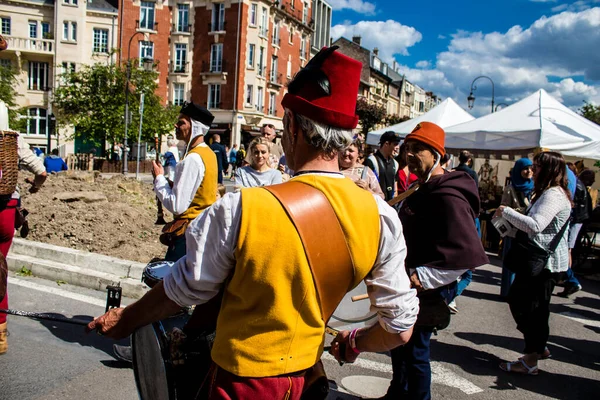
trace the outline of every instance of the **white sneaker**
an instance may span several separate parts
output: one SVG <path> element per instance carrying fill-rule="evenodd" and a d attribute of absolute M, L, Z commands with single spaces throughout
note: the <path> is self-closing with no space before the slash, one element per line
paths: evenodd
<path fill-rule="evenodd" d="M 448 307 L 452 315 L 458 313 L 458 309 L 455 300 L 454 300 L 448 304 Z"/>

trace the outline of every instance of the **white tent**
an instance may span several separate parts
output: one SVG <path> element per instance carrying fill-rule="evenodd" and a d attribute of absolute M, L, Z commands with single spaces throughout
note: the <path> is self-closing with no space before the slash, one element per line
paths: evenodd
<path fill-rule="evenodd" d="M 473 120 L 475 119 L 471 115 L 450 98 L 448 98 L 426 113 L 420 116 L 386 128 L 374 131 L 368 133 L 366 143 L 372 145 L 378 145 L 381 135 L 387 131 L 393 131 L 404 137 L 412 131 L 416 126 L 420 122 L 426 121 L 435 123 L 443 128 Z"/>
<path fill-rule="evenodd" d="M 600 159 L 600 126 L 574 112 L 552 97 L 542 89 L 537 92 L 514 104 L 495 113 L 484 116 L 475 120 L 446 128 L 446 148 L 459 150 L 464 149 L 489 150 L 493 151 L 514 150 L 527 150 L 540 147 L 556 151 L 568 156 L 596 159 Z"/>

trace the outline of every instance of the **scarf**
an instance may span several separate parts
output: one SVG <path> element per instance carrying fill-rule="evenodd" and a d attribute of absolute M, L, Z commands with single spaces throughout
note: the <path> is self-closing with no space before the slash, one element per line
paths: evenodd
<path fill-rule="evenodd" d="M 533 179 L 526 179 L 522 177 L 521 173 L 523 169 L 532 165 L 533 164 L 531 160 L 527 158 L 521 158 L 515 162 L 515 164 L 511 172 L 511 182 L 513 187 L 519 192 L 523 193 L 525 197 L 529 199 L 534 188 L 534 183 Z"/>

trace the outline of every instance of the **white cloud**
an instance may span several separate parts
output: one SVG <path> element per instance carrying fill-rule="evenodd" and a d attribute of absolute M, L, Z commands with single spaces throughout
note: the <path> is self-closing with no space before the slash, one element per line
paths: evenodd
<path fill-rule="evenodd" d="M 426 69 L 428 69 L 431 65 L 431 63 L 429 61 L 425 60 L 421 60 L 415 64 L 417 68 Z"/>
<path fill-rule="evenodd" d="M 459 104 L 464 105 L 473 79 L 482 74 L 492 78 L 495 84 L 495 102 L 512 103 L 539 89 L 543 88 L 572 108 L 579 108 L 584 101 L 600 102 L 600 52 L 594 50 L 600 48 L 600 8 L 593 8 L 578 12 L 566 12 L 548 17 L 542 17 L 526 28 L 515 26 L 503 33 L 497 32 L 486 33 L 460 31 L 453 35 L 447 50 L 438 54 L 432 66 L 424 67 L 420 60 L 414 69 L 404 65 L 400 65 L 400 72 L 406 74 L 408 79 L 444 97 L 453 97 Z M 475 114 L 490 111 L 483 105 L 491 103 L 491 84 L 486 80 L 478 80 L 476 94 L 478 107 L 473 110 Z"/>
<path fill-rule="evenodd" d="M 600 3 L 600 0 L 579 0 L 569 4 L 567 3 L 561 4 L 552 8 L 551 7 L 551 11 L 556 13 L 558 12 L 567 11 L 578 12 L 583 11 L 590 8 L 595 4 Z"/>
<path fill-rule="evenodd" d="M 344 23 L 334 26 L 331 31 L 331 36 L 335 40 L 342 36 L 348 38 L 358 35 L 362 37 L 362 46 L 370 50 L 376 47 L 379 49 L 381 58 L 390 62 L 395 54 L 408 55 L 408 48 L 416 44 L 422 39 L 422 35 L 415 28 L 403 25 L 397 21 L 391 20 L 385 21 L 361 21 L 355 24 Z"/>
<path fill-rule="evenodd" d="M 558 0 L 529 0 L 532 2 L 543 3 L 551 2 L 555 2 Z"/>
<path fill-rule="evenodd" d="M 438 37 L 438 39 L 446 39 L 447 37 L 445 35 L 439 34 Z"/>
<path fill-rule="evenodd" d="M 366 1 L 358 0 L 329 0 L 329 4 L 331 5 L 334 10 L 350 9 L 354 11 L 368 15 L 375 15 L 375 4 Z"/>

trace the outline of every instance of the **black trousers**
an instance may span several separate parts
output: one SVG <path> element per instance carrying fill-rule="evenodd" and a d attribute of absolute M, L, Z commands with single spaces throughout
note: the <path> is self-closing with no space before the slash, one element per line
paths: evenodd
<path fill-rule="evenodd" d="M 553 273 L 545 269 L 536 277 L 525 276 L 516 274 L 514 281 L 510 289 L 508 300 L 511 312 L 514 319 L 517 324 L 517 329 L 524 335 L 525 345 L 524 354 L 537 353 L 543 353 L 547 343 L 549 335 L 549 316 L 550 312 L 549 307 L 552 293 L 556 284 L 564 273 Z"/>

